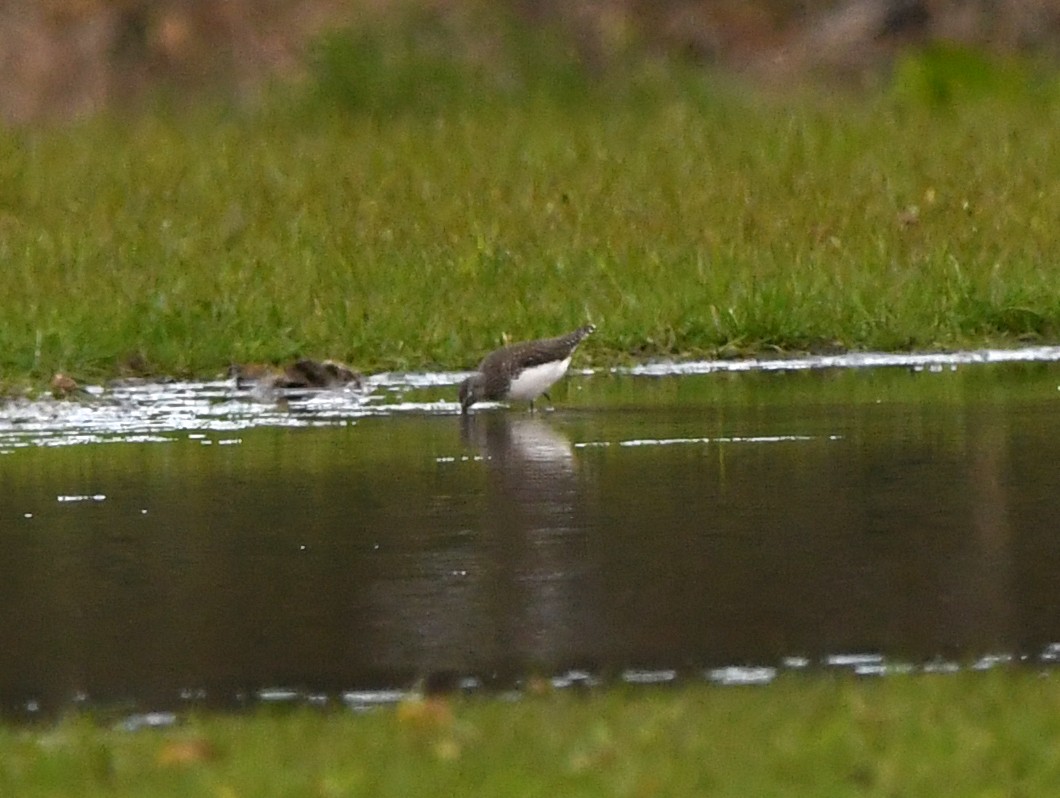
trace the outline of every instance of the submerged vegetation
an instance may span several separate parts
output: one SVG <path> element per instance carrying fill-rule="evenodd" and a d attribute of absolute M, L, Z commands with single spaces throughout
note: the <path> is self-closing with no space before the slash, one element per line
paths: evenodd
<path fill-rule="evenodd" d="M 409 19 L 392 29 L 333 34 L 319 42 L 303 85 L 278 88 L 263 107 L 97 118 L 62 129 L 0 131 L 0 379 L 10 385 L 47 379 L 58 370 L 93 379 L 124 373 L 213 376 L 233 362 L 281 362 L 297 356 L 334 357 L 364 370 L 470 366 L 501 340 L 547 335 L 593 320 L 601 330 L 584 355 L 595 361 L 851 348 L 915 349 L 1060 340 L 1060 246 L 1057 128 L 1060 121 L 1057 80 L 961 51 L 935 50 L 901 61 L 888 87 L 857 97 L 814 91 L 783 99 L 657 56 L 630 56 L 600 75 L 566 58 L 563 41 L 506 30 L 503 49 L 460 47 L 424 20 Z"/>
<path fill-rule="evenodd" d="M 297 711 L 292 714 L 261 713 L 253 718 L 205 715 L 168 729 L 131 732 L 75 716 L 47 729 L 0 728 L 0 790 L 11 795 L 294 796 L 487 794 L 528 795 L 921 795 L 1048 794 L 1060 775 L 1060 758 L 1048 743 L 1060 733 L 1060 691 L 1054 678 L 1022 672 L 923 677 L 893 677 L 867 681 L 789 678 L 767 687 L 612 690 L 586 696 L 553 694 L 509 702 L 433 698 L 362 714 Z"/>

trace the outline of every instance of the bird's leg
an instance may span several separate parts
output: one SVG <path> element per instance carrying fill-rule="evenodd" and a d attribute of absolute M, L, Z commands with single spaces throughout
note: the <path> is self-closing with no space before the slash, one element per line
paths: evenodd
<path fill-rule="evenodd" d="M 551 398 L 547 392 L 542 393 L 542 395 L 549 403 L 549 410 L 554 412 L 554 407 Z"/>

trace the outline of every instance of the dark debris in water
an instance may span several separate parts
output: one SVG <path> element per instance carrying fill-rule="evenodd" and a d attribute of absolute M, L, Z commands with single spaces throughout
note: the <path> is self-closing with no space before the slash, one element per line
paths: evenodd
<path fill-rule="evenodd" d="M 282 368 L 260 364 L 233 364 L 229 369 L 228 376 L 235 380 L 236 388 L 251 388 L 259 390 L 282 390 L 314 388 L 321 389 L 333 389 L 351 385 L 358 390 L 364 387 L 364 375 L 342 363 L 331 359 L 319 361 L 308 358 L 301 358 Z"/>

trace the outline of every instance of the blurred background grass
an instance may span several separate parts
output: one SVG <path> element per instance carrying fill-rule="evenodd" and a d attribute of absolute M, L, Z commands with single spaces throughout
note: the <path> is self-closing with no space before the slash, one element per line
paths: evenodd
<path fill-rule="evenodd" d="M 697 49 L 642 7 L 611 4 L 589 24 L 542 4 L 410 3 L 393 6 L 351 5 L 355 19 L 333 27 L 340 15 L 287 28 L 306 37 L 287 71 L 262 68 L 253 90 L 231 91 L 237 51 L 205 57 L 198 74 L 173 73 L 178 52 L 198 53 L 204 8 L 195 4 L 86 4 L 133 26 L 133 39 L 109 58 L 137 62 L 151 88 L 91 111 L 41 113 L 49 119 L 0 128 L 0 374 L 10 382 L 65 371 L 92 378 L 119 373 L 213 375 L 233 361 L 278 361 L 298 355 L 339 357 L 361 368 L 466 368 L 502 340 L 555 333 L 592 319 L 602 327 L 584 357 L 601 363 L 649 357 L 749 354 L 765 350 L 906 349 L 1057 340 L 1060 321 L 1057 155 L 1053 142 L 1060 115 L 1060 88 L 1047 46 L 1019 47 L 940 38 L 930 31 L 946 14 L 902 18 L 877 14 L 857 30 L 876 33 L 857 50 L 824 43 L 847 4 L 822 4 L 816 15 L 775 4 L 776 18 L 752 16 L 756 58 L 732 44 Z M 170 70 L 140 63 L 172 50 Z M 817 21 L 788 31 L 788 17 Z M 293 7 L 277 2 L 275 26 Z"/>

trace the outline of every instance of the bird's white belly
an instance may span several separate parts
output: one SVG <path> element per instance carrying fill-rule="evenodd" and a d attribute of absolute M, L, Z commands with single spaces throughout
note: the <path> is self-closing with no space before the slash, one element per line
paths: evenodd
<path fill-rule="evenodd" d="M 518 376 L 511 381 L 507 398 L 518 401 L 531 401 L 539 396 L 544 392 L 565 374 L 571 361 L 571 356 L 566 359 L 543 364 L 524 369 Z"/>

